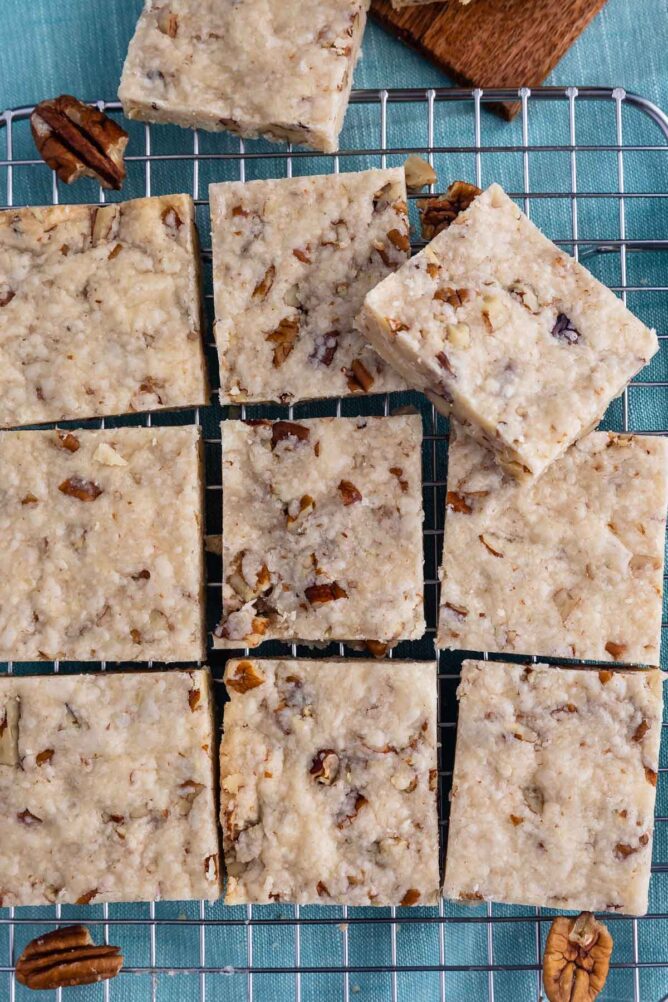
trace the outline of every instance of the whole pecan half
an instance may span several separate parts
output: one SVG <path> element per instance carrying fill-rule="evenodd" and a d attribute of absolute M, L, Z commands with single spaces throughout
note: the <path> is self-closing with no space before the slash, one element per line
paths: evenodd
<path fill-rule="evenodd" d="M 119 947 L 107 945 L 95 946 L 89 932 L 84 926 L 77 925 L 54 930 L 30 942 L 21 955 L 16 966 L 16 980 L 28 988 L 50 990 L 63 987 L 71 987 L 95 983 L 116 977 L 123 965 L 123 958 Z"/>
<path fill-rule="evenodd" d="M 549 1002 L 593 1002 L 603 988 L 608 974 L 613 945 L 613 940 L 606 926 L 598 922 L 590 912 L 584 912 L 576 917 L 557 917 L 552 923 L 546 944 L 543 962 L 543 978 L 546 996 Z"/>
<path fill-rule="evenodd" d="M 436 196 L 419 200 L 417 204 L 419 209 L 422 235 L 426 240 L 431 240 L 439 233 L 448 227 L 459 214 L 469 207 L 475 198 L 481 194 L 481 189 L 474 185 L 463 181 L 455 181 L 448 189 L 445 195 Z"/>
<path fill-rule="evenodd" d="M 84 176 L 93 178 L 106 188 L 120 189 L 126 176 L 124 154 L 128 141 L 128 133 L 102 112 L 69 95 L 62 95 L 53 99 L 43 101 L 37 105 L 31 116 L 31 128 L 34 141 L 40 155 L 65 183 L 69 184 Z"/>

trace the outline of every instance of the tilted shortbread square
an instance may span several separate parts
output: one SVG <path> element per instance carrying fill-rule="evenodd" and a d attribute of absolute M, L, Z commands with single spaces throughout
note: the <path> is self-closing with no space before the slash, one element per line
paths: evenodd
<path fill-rule="evenodd" d="M 424 632 L 423 597 L 421 457 L 422 428 L 420 416 L 356 418 L 318 418 L 301 421 L 225 421 L 222 425 L 223 457 L 223 617 L 214 637 L 216 645 L 231 648 L 255 647 L 264 640 L 390 640 L 420 638 Z"/>
<path fill-rule="evenodd" d="M 459 709 L 444 888 L 446 897 L 469 901 L 491 900 L 505 903 L 574 910 L 613 911 L 641 915 L 647 911 L 662 710 L 662 675 L 660 671 L 572 668 L 465 661 L 458 693 Z"/>
<path fill-rule="evenodd" d="M 340 174 L 217 184 L 210 187 L 213 247 L 213 274 L 216 314 L 215 330 L 220 362 L 222 403 L 272 400 L 286 403 L 315 398 L 406 389 L 406 384 L 366 343 L 352 325 L 368 291 L 407 259 L 410 248 L 404 170 L 396 168 Z"/>
<path fill-rule="evenodd" d="M 204 582 L 202 529 L 201 434 L 197 426 L 63 431 L 21 431 L 0 433 L 0 536 L 0 660 L 32 661 L 42 659 L 160 661 L 195 661 L 204 659 Z"/>
<path fill-rule="evenodd" d="M 439 881 L 438 850 L 436 728 L 436 664 L 417 662 L 270 660 L 229 660 L 224 677 L 232 700 L 226 704 L 221 752 L 221 813 L 227 874 L 227 904 L 278 902 L 366 905 L 432 904 L 437 898 Z"/>
<path fill-rule="evenodd" d="M 104 902 L 168 899 L 216 899 L 220 893 L 214 764 L 213 702 L 209 670 L 172 670 L 164 672 L 134 672 L 47 676 L 0 676 L 0 907 L 52 904 L 96 904 Z"/>
<path fill-rule="evenodd" d="M 668 442 L 660 437 L 593 432 L 574 445 L 534 484 L 520 484 L 502 472 L 490 453 L 453 424 L 451 429 L 438 641 L 439 647 L 659 665 L 660 661 L 664 544 L 668 490 Z"/>
<path fill-rule="evenodd" d="M 211 0 L 168 0 L 164 4 L 146 0 L 125 62 L 119 92 L 125 113 L 130 118 L 219 131 L 226 128 L 243 136 L 288 140 L 328 152 L 335 151 L 348 102 L 353 72 L 361 43 L 369 0 Z"/>
<path fill-rule="evenodd" d="M 576 261 L 561 251 L 535 227 L 496 183 L 473 199 L 428 246 L 370 292 L 356 324 L 374 347 L 412 385 L 425 391 L 439 409 L 457 418 L 478 440 L 495 452 L 498 460 L 511 474 L 520 478 L 538 476 L 575 441 L 597 425 L 610 402 L 658 350 L 658 337 L 628 311 L 622 302 Z"/>
<path fill-rule="evenodd" d="M 186 195 L 171 195 L 98 206 L 70 205 L 14 209 L 0 213 L 0 428 L 176 407 L 194 407 L 208 403 L 208 387 L 201 337 L 199 266 L 199 249 L 192 199 Z"/>

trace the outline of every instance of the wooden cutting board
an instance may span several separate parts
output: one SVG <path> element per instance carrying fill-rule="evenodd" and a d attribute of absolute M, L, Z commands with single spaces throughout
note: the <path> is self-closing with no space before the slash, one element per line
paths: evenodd
<path fill-rule="evenodd" d="M 605 4 L 606 0 L 475 0 L 463 7 L 457 0 L 393 10 L 390 0 L 372 0 L 371 9 L 374 16 L 384 27 L 429 57 L 460 85 L 482 87 L 514 87 L 539 85 L 556 65 L 581 32 Z M 509 119 L 520 105 L 499 105 L 495 109 Z"/>

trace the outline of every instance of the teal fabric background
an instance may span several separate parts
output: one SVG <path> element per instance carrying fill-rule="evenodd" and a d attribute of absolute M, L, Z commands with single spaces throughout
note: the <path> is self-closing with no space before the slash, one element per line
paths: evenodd
<path fill-rule="evenodd" d="M 67 90 L 84 99 L 114 99 L 124 56 L 143 0 L 0 0 L 0 109 L 32 103 Z M 176 976 L 160 973 L 154 980 L 126 973 L 110 985 L 108 997 L 101 986 L 63 994 L 71 1002 L 194 1002 L 204 997 L 215 1002 L 237 1002 L 248 997 L 246 977 L 233 971 L 246 965 L 248 940 L 244 908 L 159 902 L 154 914 L 172 923 L 158 929 L 153 949 L 147 927 L 131 923 L 151 917 L 149 905 L 110 906 L 109 917 L 129 923 L 111 927 L 109 940 L 122 946 L 128 967 L 188 968 L 200 964 L 228 968 L 228 975 Z M 619 86 L 639 93 L 668 110 L 668 13 L 665 0 L 611 0 L 547 82 L 552 84 Z M 333 967 L 344 962 L 341 922 L 349 921 L 349 964 L 357 968 L 391 963 L 404 964 L 438 965 L 440 946 L 437 922 L 416 924 L 417 917 L 435 918 L 435 909 L 414 909 L 398 926 L 394 944 L 387 924 L 361 921 L 378 917 L 378 911 L 303 908 L 301 916 L 331 920 L 330 924 L 303 926 L 300 945 L 303 966 Z M 616 969 L 611 976 L 601 1002 L 657 1002 L 668 997 L 668 972 L 651 964 L 667 960 L 668 872 L 653 876 L 649 910 L 660 917 L 638 923 L 623 919 L 614 920 Z M 526 968 L 495 975 L 493 988 L 485 971 L 447 974 L 446 991 L 449 1002 L 537 1000 L 535 910 L 493 906 L 495 917 L 526 916 L 526 923 L 496 924 L 492 934 L 495 963 Z M 370 23 L 355 76 L 356 87 L 443 86 L 449 81 L 428 63 Z M 294 976 L 280 973 L 280 968 L 293 963 L 296 942 L 291 909 L 276 907 L 254 911 L 254 918 L 277 918 L 285 924 L 253 926 L 254 963 L 278 972 L 254 978 L 254 1002 L 282 1002 L 296 998 Z M 668 193 L 668 147 L 658 127 L 630 107 L 623 112 L 624 141 L 664 147 L 655 153 L 624 154 L 627 191 Z M 440 996 L 439 975 L 434 973 L 399 973 L 394 986 L 390 975 L 356 972 L 349 979 L 350 1000 L 364 1002 L 437 1002 Z M 668 283 L 668 254 L 629 253 L 627 283 L 642 291 L 629 293 L 629 305 L 663 334 L 668 334 L 667 295 L 644 290 Z M 443 942 L 448 966 L 486 965 L 490 954 L 485 910 L 443 903 L 443 914 L 459 920 L 446 926 Z M 640 198 L 627 201 L 627 232 L 634 239 L 668 238 L 667 201 Z M 617 191 L 617 155 L 593 150 L 577 154 L 578 183 L 582 193 Z M 544 152 L 530 154 L 531 184 L 539 192 L 567 192 L 572 178 L 569 154 Z M 581 199 L 579 209 L 580 238 L 619 237 L 618 203 L 614 198 Z M 630 398 L 630 427 L 653 431 L 668 424 L 666 388 L 635 388 Z M 532 105 L 529 135 L 532 144 L 568 143 L 567 106 Z M 425 143 L 424 106 L 393 106 L 388 113 L 388 141 L 397 147 Z M 594 145 L 615 142 L 614 106 L 579 105 L 577 141 Z M 443 146 L 472 145 L 471 109 L 441 107 L 437 113 L 436 141 Z M 522 189 L 522 155 L 491 151 L 482 156 L 483 183 L 499 180 L 514 192 Z M 572 237 L 572 219 L 567 198 L 532 202 L 532 217 L 553 237 Z M 341 975 L 315 972 L 302 977 L 302 1002 L 334 1002 L 343 998 Z M 378 144 L 377 118 L 354 108 L 346 124 L 342 144 L 362 148 Z M 18 986 L 15 997 L 6 965 L 11 943 L 6 910 L 0 910 L 0 1002 L 27 1002 L 33 995 Z M 483 111 L 482 144 L 492 147 L 521 143 L 521 122 L 507 125 Z M 472 154 L 439 154 L 436 166 L 442 179 L 459 176 L 476 180 Z M 50 188 L 37 173 L 15 177 L 16 202 L 49 200 Z M 613 286 L 621 285 L 620 255 L 608 255 L 586 261 L 598 276 Z M 29 920 L 45 911 L 20 909 L 13 955 L 38 931 Z M 185 174 L 154 172 L 154 193 L 187 188 L 190 182 Z M 202 164 L 201 192 L 207 181 L 234 176 L 235 162 Z M 99 907 L 63 908 L 64 918 L 102 922 L 103 910 Z M 656 826 L 654 862 L 668 862 L 668 824 Z M 668 377 L 665 341 L 663 350 L 642 378 L 665 381 Z M 142 180 L 139 165 L 132 165 L 124 196 L 140 195 Z M 96 199 L 96 188 L 61 189 L 62 200 Z M 668 816 L 668 785 L 662 772 L 656 813 Z M 446 721 L 454 720 L 454 680 L 445 682 Z M 164 129 L 164 147 L 187 148 L 182 134 Z M 233 149 L 226 137 L 204 138 L 204 149 Z M 33 155 L 25 130 L 17 138 L 17 154 Z M 608 426 L 621 427 L 621 407 L 616 403 L 607 417 Z M 367 166 L 366 158 L 356 157 L 344 164 L 348 170 Z M 647 964 L 635 979 L 630 965 L 638 957 Z M 330 169 L 317 160 L 305 160 L 304 170 Z M 198 921 L 202 914 L 213 923 L 201 937 Z M 5 201 L 6 179 L 0 166 L 0 203 Z M 141 130 L 133 125 L 132 142 L 140 142 Z M 4 139 L 0 130 L 0 158 L 4 156 Z M 44 993 L 47 1002 L 56 1002 L 55 993 Z M 665 741 L 661 765 L 668 765 Z M 219 924 L 232 917 L 238 926 Z"/>

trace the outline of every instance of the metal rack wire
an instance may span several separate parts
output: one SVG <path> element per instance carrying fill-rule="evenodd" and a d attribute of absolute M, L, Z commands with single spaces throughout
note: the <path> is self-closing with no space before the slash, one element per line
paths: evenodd
<path fill-rule="evenodd" d="M 617 88 L 544 88 L 497 91 L 447 89 L 354 91 L 341 151 L 334 156 L 182 130 L 132 125 L 128 180 L 122 197 L 190 190 L 196 202 L 202 239 L 206 306 L 211 313 L 209 220 L 205 185 L 211 180 L 328 172 L 401 163 L 408 153 L 419 153 L 434 163 L 443 185 L 458 176 L 481 185 L 498 179 L 554 240 L 584 261 L 647 322 L 658 327 L 663 351 L 608 413 L 606 426 L 655 434 L 668 433 L 665 315 L 668 286 L 668 214 L 668 118 L 648 101 Z M 530 908 L 441 902 L 439 908 L 379 909 L 274 906 L 230 908 L 218 903 L 164 903 L 0 910 L 0 1001 L 17 1002 L 27 997 L 11 973 L 24 943 L 59 921 L 84 920 L 100 938 L 122 945 L 127 965 L 116 981 L 75 992 L 78 1000 L 216 1000 L 323 1002 L 342 1000 L 441 1002 L 533 1000 L 539 997 L 542 949 L 552 913 Z M 668 998 L 668 791 L 663 789 L 668 766 L 660 766 L 650 915 L 639 920 L 610 915 L 616 946 L 611 976 L 602 999 L 644 1002 Z M 419 408 L 424 418 L 425 587 L 428 634 L 424 642 L 403 644 L 392 653 L 399 657 L 433 657 L 437 594 L 437 570 L 442 543 L 447 423 L 414 394 L 394 398 L 361 398 L 292 407 L 289 415 L 390 413 L 406 403 Z M 104 202 L 108 193 L 85 185 L 65 192 L 35 154 L 28 137 L 29 107 L 0 115 L 0 207 L 76 200 Z M 208 533 L 220 533 L 220 420 L 223 416 L 215 395 L 210 408 L 144 417 L 146 424 L 197 422 L 203 426 L 206 444 Z M 456 722 L 455 694 L 461 656 L 442 655 L 439 670 L 440 793 L 442 837 L 445 841 Z M 218 616 L 222 574 L 218 558 L 209 557 L 210 627 Z M 519 101 L 520 114 L 512 126 L 498 124 L 485 114 L 486 104 Z M 273 643 L 267 653 L 291 656 L 305 655 L 307 649 Z M 207 346 L 213 385 L 217 384 L 215 348 L 209 334 Z M 223 658 L 211 652 L 210 661 L 217 679 L 222 677 Z M 248 412 L 273 416 L 286 408 L 252 408 Z M 120 113 L 118 102 L 98 102 L 110 114 Z M 0 671 L 45 670 L 9 664 Z M 655 190 L 647 190 L 646 176 L 653 172 L 657 179 Z M 53 994 L 58 1000 L 75 996 L 66 989 Z M 349 654 L 342 646 L 319 654 Z M 51 671 L 68 670 L 54 662 Z"/>

